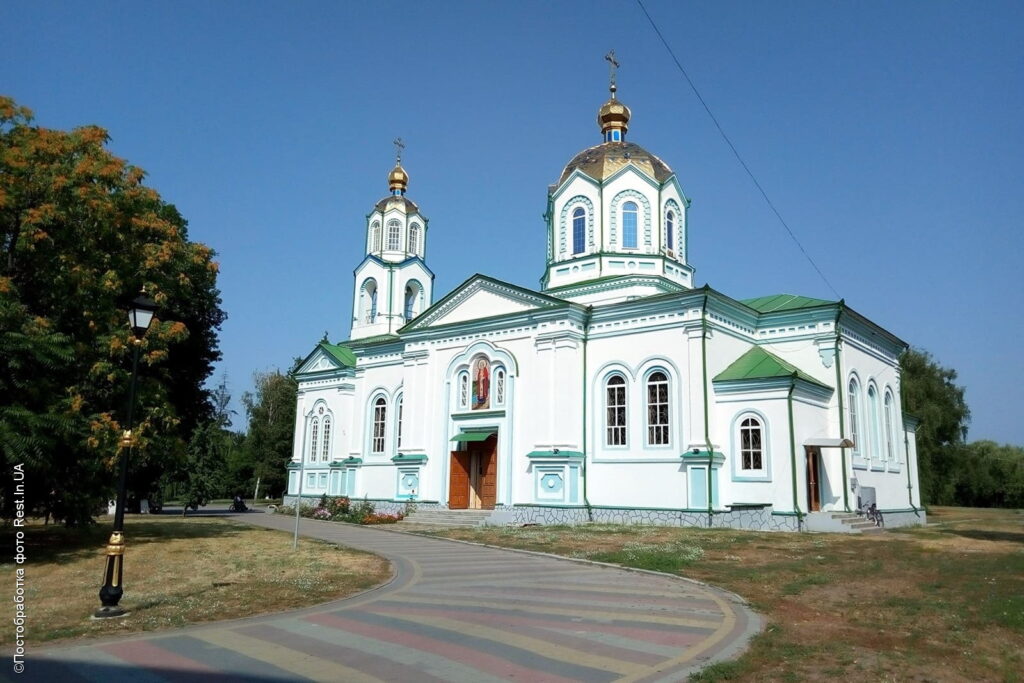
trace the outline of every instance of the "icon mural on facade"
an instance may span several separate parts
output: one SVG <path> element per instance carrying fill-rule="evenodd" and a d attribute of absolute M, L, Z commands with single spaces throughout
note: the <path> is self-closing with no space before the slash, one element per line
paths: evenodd
<path fill-rule="evenodd" d="M 490 375 L 490 364 L 486 358 L 479 358 L 474 362 L 473 369 L 473 383 L 472 381 L 473 395 L 472 408 L 473 410 L 489 408 Z"/>

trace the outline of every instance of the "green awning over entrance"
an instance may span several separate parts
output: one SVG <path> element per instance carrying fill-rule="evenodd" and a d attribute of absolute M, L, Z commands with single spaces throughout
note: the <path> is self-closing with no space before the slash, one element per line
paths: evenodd
<path fill-rule="evenodd" d="M 475 442 L 484 441 L 490 437 L 494 432 L 463 432 L 452 438 L 451 441 L 456 442 Z"/>

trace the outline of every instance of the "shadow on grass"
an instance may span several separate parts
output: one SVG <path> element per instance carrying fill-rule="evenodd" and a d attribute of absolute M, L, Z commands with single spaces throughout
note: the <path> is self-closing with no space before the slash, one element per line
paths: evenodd
<path fill-rule="evenodd" d="M 112 530 L 111 520 L 105 519 L 93 525 L 69 529 L 59 525 L 33 525 L 24 528 L 25 555 L 31 563 L 51 563 L 62 564 L 72 562 L 87 556 L 100 556 Z M 227 538 L 252 529 L 226 521 L 218 522 L 211 519 L 214 515 L 194 515 L 186 517 L 162 515 L 156 516 L 128 515 L 125 520 L 125 538 L 129 546 L 175 539 Z M 0 543 L 7 547 L 14 547 L 16 529 L 6 528 L 0 531 Z"/>
<path fill-rule="evenodd" d="M 949 535 L 954 535 L 975 540 L 1011 542 L 1013 543 L 1024 544 L 1024 533 L 992 530 L 970 529 L 941 529 L 938 533 Z"/>

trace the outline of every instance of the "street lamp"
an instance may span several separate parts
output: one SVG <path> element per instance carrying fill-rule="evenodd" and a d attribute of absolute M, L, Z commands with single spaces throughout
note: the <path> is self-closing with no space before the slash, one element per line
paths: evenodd
<path fill-rule="evenodd" d="M 99 597 L 102 605 L 94 614 L 94 618 L 106 618 L 123 616 L 128 613 L 118 605 L 123 593 L 122 581 L 123 575 L 123 558 L 125 547 L 123 529 L 128 467 L 133 441 L 133 420 L 139 353 L 142 340 L 150 325 L 157 309 L 156 303 L 147 297 L 143 288 L 142 293 L 132 302 L 128 310 L 129 323 L 134 336 L 133 344 L 132 374 L 127 412 L 127 427 L 121 441 L 122 451 L 113 529 L 106 548 L 106 563 L 104 575 L 104 583 L 99 592 Z"/>

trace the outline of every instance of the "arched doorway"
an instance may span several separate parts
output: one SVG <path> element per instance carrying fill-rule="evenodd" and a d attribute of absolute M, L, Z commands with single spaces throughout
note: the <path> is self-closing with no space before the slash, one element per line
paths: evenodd
<path fill-rule="evenodd" d="M 494 509 L 496 501 L 497 487 L 497 433 L 491 433 L 485 440 L 465 442 L 465 450 L 452 451 L 449 487 L 449 509 Z"/>

